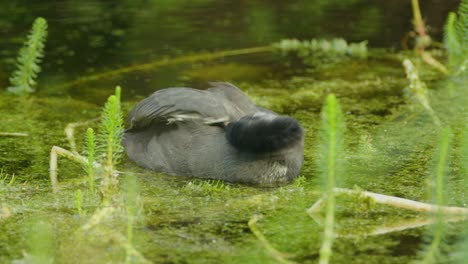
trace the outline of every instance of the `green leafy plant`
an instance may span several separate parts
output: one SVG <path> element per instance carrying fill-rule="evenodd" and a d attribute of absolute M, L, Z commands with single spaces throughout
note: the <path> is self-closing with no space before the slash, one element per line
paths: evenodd
<path fill-rule="evenodd" d="M 434 214 L 436 220 L 434 225 L 429 230 L 429 234 L 432 238 L 430 244 L 426 246 L 422 253 L 424 257 L 423 258 L 422 263 L 436 263 L 439 253 L 439 249 L 444 237 L 445 229 L 445 215 L 440 208 L 445 205 L 446 182 L 446 174 L 448 169 L 451 140 L 451 130 L 448 128 L 444 128 L 442 132 L 439 141 L 437 150 L 435 154 L 433 171 L 431 176 L 430 187 L 431 198 L 438 207 L 439 209 Z"/>
<path fill-rule="evenodd" d="M 86 157 L 79 154 L 75 151 L 70 151 L 57 146 L 52 147 L 50 158 L 50 179 L 54 191 L 57 191 L 57 161 L 59 155 L 82 164 L 87 172 L 90 188 L 94 189 L 94 183 L 95 169 L 97 168 L 104 171 L 100 186 L 100 190 L 105 202 L 110 196 L 118 190 L 118 174 L 114 167 L 120 160 L 124 148 L 120 145 L 123 134 L 123 116 L 121 111 L 120 100 L 121 88 L 117 85 L 115 94 L 109 97 L 103 109 L 101 117 L 101 123 L 99 127 L 99 133 L 95 140 L 94 131 L 88 128 L 86 140 L 87 144 L 86 149 Z M 83 123 L 88 125 L 88 122 Z M 74 142 L 74 139 L 69 140 Z"/>
<path fill-rule="evenodd" d="M 450 12 L 446 23 L 444 27 L 444 44 L 447 50 L 448 54 L 448 59 L 451 69 L 455 71 L 464 70 L 459 68 L 465 66 L 466 69 L 466 64 L 468 60 L 468 0 L 462 0 L 458 9 L 457 14 Z"/>
<path fill-rule="evenodd" d="M 108 171 L 112 171 L 122 156 L 123 148 L 121 144 L 121 140 L 123 135 L 123 116 L 121 111 L 120 100 L 121 90 L 120 86 L 116 86 L 115 95 L 111 95 L 108 99 L 103 109 L 101 117 L 101 122 L 97 139 L 97 148 L 98 154 L 102 154 L 104 157 L 103 165 L 104 163 Z"/>
<path fill-rule="evenodd" d="M 95 139 L 94 131 L 91 127 L 87 129 L 86 140 L 86 148 L 87 160 L 86 169 L 88 176 L 88 180 L 89 186 L 91 191 L 94 192 L 94 170 L 95 154 L 95 150 L 96 146 Z"/>
<path fill-rule="evenodd" d="M 326 205 L 326 214 L 324 235 L 322 245 L 320 251 L 320 258 L 319 263 L 323 264 L 328 263 L 332 254 L 332 246 L 334 235 L 335 209 L 335 197 L 334 190 L 342 173 L 341 168 L 341 156 L 343 152 L 343 138 L 345 126 L 340 106 L 335 96 L 332 94 L 327 97 L 325 106 L 324 104 L 321 114 L 322 118 L 320 133 L 319 151 L 317 161 L 317 166 L 320 172 L 320 178 L 322 182 L 322 187 L 327 196 Z"/>
<path fill-rule="evenodd" d="M 123 149 L 121 142 L 123 135 L 124 128 L 123 123 L 123 117 L 120 102 L 121 90 L 120 86 L 116 86 L 115 95 L 111 95 L 108 99 L 104 107 L 101 117 L 101 122 L 99 132 L 97 139 L 97 153 L 101 155 L 104 159 L 102 163 L 105 168 L 105 174 L 100 187 L 105 202 L 113 193 L 116 193 L 118 186 L 118 175 L 115 170 L 115 165 L 119 162 L 122 155 Z"/>
<path fill-rule="evenodd" d="M 32 29 L 25 42 L 23 47 L 20 49 L 16 64 L 17 70 L 12 75 L 10 79 L 11 86 L 6 89 L 10 92 L 17 94 L 25 94 L 33 92 L 37 83 L 36 80 L 41 68 L 39 64 L 44 56 L 44 48 L 47 35 L 47 21 L 43 18 L 39 17 L 34 21 Z"/>

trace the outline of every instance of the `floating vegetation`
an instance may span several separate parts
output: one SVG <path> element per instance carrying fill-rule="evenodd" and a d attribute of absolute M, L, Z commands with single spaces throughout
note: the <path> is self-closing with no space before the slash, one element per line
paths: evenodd
<path fill-rule="evenodd" d="M 44 48 L 47 35 L 47 22 L 44 18 L 38 17 L 34 22 L 32 29 L 23 47 L 20 49 L 16 64 L 17 70 L 12 75 L 10 82 L 12 86 L 8 87 L 9 92 L 17 94 L 25 94 L 34 92 L 37 81 L 37 76 L 41 70 L 40 63 L 44 55 Z"/>
<path fill-rule="evenodd" d="M 334 56 L 338 55 L 342 56 L 344 55 L 348 55 L 352 57 L 363 58 L 367 58 L 367 41 L 363 41 L 358 43 L 349 43 L 345 40 L 340 38 L 330 40 L 318 39 L 307 40 L 289 39 L 284 39 L 277 43 L 273 43 L 273 47 L 285 53 L 296 52 L 302 57 L 306 57 L 310 55 L 318 52 L 323 53 L 327 55 Z"/>

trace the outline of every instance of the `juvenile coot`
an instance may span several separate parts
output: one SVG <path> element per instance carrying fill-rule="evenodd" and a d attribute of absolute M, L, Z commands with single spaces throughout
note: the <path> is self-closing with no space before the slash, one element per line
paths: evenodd
<path fill-rule="evenodd" d="M 232 182 L 238 182 L 266 186 L 274 186 L 286 183 L 299 174 L 303 161 L 303 129 L 294 118 L 279 115 L 274 112 L 254 105 L 244 93 L 232 84 L 216 82 L 207 90 L 199 90 L 188 88 L 170 88 L 157 91 L 137 104 L 128 115 L 129 127 L 125 132 L 123 145 L 129 158 L 143 167 L 172 175 L 188 176 L 202 178 L 219 179 Z"/>

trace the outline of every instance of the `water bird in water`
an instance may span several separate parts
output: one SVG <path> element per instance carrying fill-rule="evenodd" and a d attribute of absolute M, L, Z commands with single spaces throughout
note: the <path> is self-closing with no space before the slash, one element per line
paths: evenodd
<path fill-rule="evenodd" d="M 157 91 L 137 104 L 128 115 L 129 128 L 125 131 L 123 145 L 129 158 L 141 166 L 150 169 L 172 175 L 214 179 L 265 186 L 275 186 L 287 183 L 299 174 L 303 161 L 303 148 L 304 134 L 303 129 L 295 119 L 287 116 L 281 116 L 274 112 L 257 106 L 238 88 L 229 83 L 215 82 L 206 91 L 189 88 L 170 88 Z"/>

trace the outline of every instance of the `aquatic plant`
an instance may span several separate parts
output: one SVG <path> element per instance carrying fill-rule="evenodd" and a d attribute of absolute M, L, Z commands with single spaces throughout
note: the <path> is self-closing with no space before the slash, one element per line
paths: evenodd
<path fill-rule="evenodd" d="M 444 128 L 441 134 L 434 160 L 435 165 L 431 177 L 430 191 L 432 200 L 439 208 L 434 214 L 436 219 L 435 225 L 429 229 L 429 233 L 432 237 L 431 243 L 423 250 L 422 254 L 424 255 L 422 263 L 436 263 L 439 252 L 440 245 L 443 239 L 445 228 L 445 215 L 440 208 L 445 204 L 446 183 L 446 175 L 448 168 L 449 160 L 448 162 L 451 140 L 451 130 L 448 128 Z"/>
<path fill-rule="evenodd" d="M 25 42 L 23 47 L 20 49 L 16 64 L 17 70 L 12 75 L 10 79 L 11 86 L 7 89 L 10 93 L 20 94 L 25 94 L 33 92 L 37 82 L 36 80 L 41 68 L 39 64 L 44 56 L 44 48 L 47 35 L 47 21 L 43 18 L 39 17 L 34 20 L 32 29 Z"/>
<path fill-rule="evenodd" d="M 446 23 L 444 27 L 444 44 L 448 54 L 448 59 L 449 65 L 451 69 L 455 69 L 462 62 L 463 58 L 460 41 L 459 40 L 455 29 L 456 13 L 450 12 Z"/>
<path fill-rule="evenodd" d="M 426 63 L 444 74 L 448 74 L 449 72 L 447 68 L 430 54 L 426 50 L 426 48 L 432 46 L 433 42 L 430 36 L 427 32 L 426 27 L 423 21 L 419 5 L 419 0 L 411 0 L 412 9 L 413 13 L 413 24 L 414 28 L 410 35 L 414 36 L 415 40 L 414 50 L 422 59 Z"/>
<path fill-rule="evenodd" d="M 123 133 L 123 120 L 120 103 L 121 88 L 117 85 L 115 93 L 109 97 L 103 109 L 101 116 L 101 123 L 99 129 L 99 133 L 95 141 L 93 132 L 87 131 L 87 157 L 82 156 L 75 151 L 70 151 L 57 146 L 52 146 L 50 157 L 50 179 L 54 191 L 57 191 L 57 161 L 59 155 L 84 165 L 85 169 L 88 174 L 88 179 L 91 187 L 94 181 L 94 168 L 100 168 L 104 169 L 104 177 L 101 182 L 100 189 L 106 201 L 112 194 L 116 192 L 118 182 L 117 177 L 118 175 L 115 168 L 121 157 L 123 149 L 120 144 Z M 73 135 L 73 129 L 69 129 L 67 135 Z M 83 124 L 88 124 L 88 122 L 80 122 Z M 74 139 L 69 141 L 74 143 Z M 75 126 L 67 126 L 72 128 Z"/>
<path fill-rule="evenodd" d="M 101 116 L 101 122 L 97 139 L 97 151 L 102 153 L 104 157 L 104 163 L 109 171 L 112 171 L 122 156 L 123 148 L 121 144 L 123 133 L 123 115 L 121 111 L 120 101 L 121 87 L 117 86 L 115 90 L 115 94 L 110 96 L 104 106 Z"/>
<path fill-rule="evenodd" d="M 441 123 L 435 112 L 433 110 L 429 102 L 429 94 L 426 84 L 420 80 L 418 72 L 416 68 L 413 64 L 409 59 L 404 59 L 403 63 L 406 73 L 407 78 L 410 82 L 408 88 L 411 97 L 412 97 L 427 111 L 432 118 L 434 122 L 437 126 L 441 126 Z"/>
<path fill-rule="evenodd" d="M 419 50 L 423 50 L 432 43 L 431 37 L 427 34 L 426 28 L 422 18 L 418 0 L 411 0 L 413 15 L 413 21 L 414 30 L 417 34 L 415 49 Z"/>
<path fill-rule="evenodd" d="M 459 70 L 467 63 L 468 59 L 468 0 L 462 0 L 458 9 L 458 16 L 454 12 L 450 12 L 448 16 L 447 21 L 444 27 L 444 44 L 446 49 L 448 53 L 448 59 L 449 65 L 453 71 L 457 72 Z"/>
<path fill-rule="evenodd" d="M 463 128 L 460 147 L 461 147 L 460 158 L 460 170 L 462 177 L 462 188 L 463 192 L 462 194 L 465 199 L 465 203 L 468 196 L 468 127 L 466 124 Z M 456 251 L 450 255 L 452 263 L 462 264 L 466 263 L 466 259 L 468 259 L 468 225 L 465 223 L 462 231 L 455 246 Z"/>
<path fill-rule="evenodd" d="M 94 192 L 94 171 L 95 153 L 96 145 L 95 140 L 94 131 L 91 127 L 87 129 L 86 140 L 86 150 L 87 160 L 86 169 L 88 176 L 88 181 L 91 192 Z"/>
<path fill-rule="evenodd" d="M 118 187 L 118 175 L 115 171 L 115 167 L 122 155 L 123 149 L 121 142 L 123 135 L 123 115 L 121 110 L 120 101 L 121 90 L 120 86 L 116 86 L 115 95 L 111 95 L 108 99 L 102 111 L 100 128 L 97 140 L 96 149 L 99 156 L 101 152 L 104 160 L 102 162 L 105 166 L 105 174 L 100 185 L 100 189 L 104 200 L 108 199 L 113 193 L 115 193 Z"/>
<path fill-rule="evenodd" d="M 339 181 L 342 171 L 341 161 L 343 150 L 343 136 L 345 127 L 340 106 L 335 96 L 331 94 L 327 96 L 326 102 L 322 109 L 321 116 L 321 122 L 319 150 L 317 160 L 317 166 L 320 172 L 320 178 L 322 182 L 322 187 L 327 196 L 326 207 L 326 214 L 324 235 L 320 252 L 320 258 L 319 263 L 324 264 L 328 263 L 332 254 L 332 245 L 334 236 L 335 206 L 335 198 L 334 189 Z"/>
<path fill-rule="evenodd" d="M 457 35 L 461 45 L 465 59 L 468 59 L 468 0 L 462 0 L 458 9 L 458 15 L 455 27 Z"/>
<path fill-rule="evenodd" d="M 273 43 L 273 47 L 280 51 L 284 53 L 295 52 L 304 57 L 315 53 L 319 52 L 330 55 L 348 55 L 352 57 L 365 58 L 367 57 L 367 41 L 363 41 L 358 43 L 349 43 L 345 40 L 340 38 L 330 40 L 318 39 L 307 40 L 289 39 L 284 39 L 277 43 Z"/>

